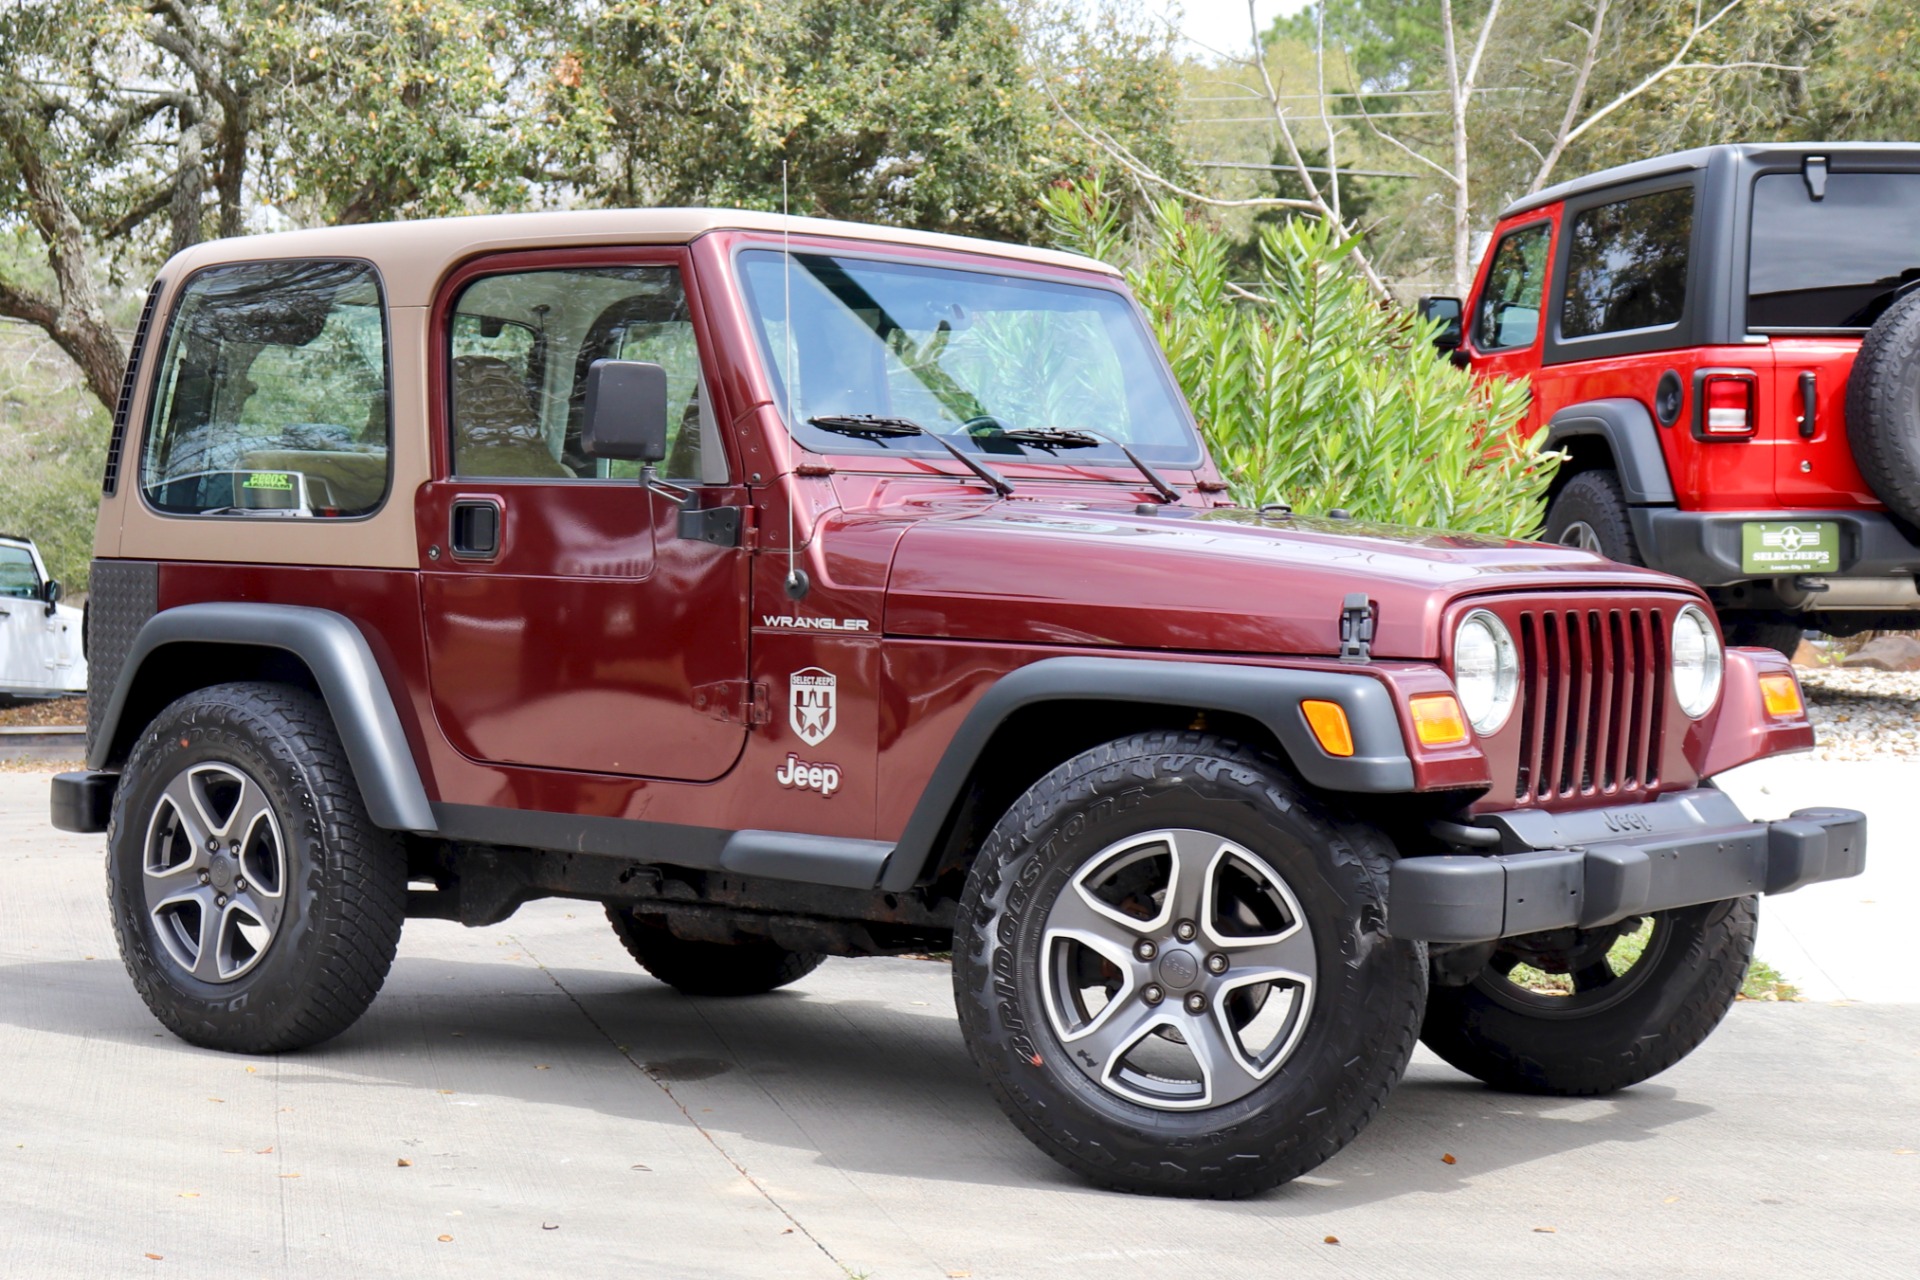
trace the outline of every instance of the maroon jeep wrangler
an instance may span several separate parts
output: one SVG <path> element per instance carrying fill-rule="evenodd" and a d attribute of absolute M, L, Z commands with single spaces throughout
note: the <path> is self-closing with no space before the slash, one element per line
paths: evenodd
<path fill-rule="evenodd" d="M 1636 162 L 1560 185 L 1519 201 L 1503 212 L 1467 307 L 1452 299 L 1422 299 L 1425 313 L 1448 322 L 1440 343 L 1480 373 L 1528 379 L 1534 395 L 1524 432 L 1547 428 L 1544 446 L 1570 453 L 1554 484 L 1545 537 L 1676 574 L 1707 588 L 1731 643 L 1768 645 L 1791 655 L 1807 627 L 1837 635 L 1920 626 L 1920 145 L 1867 143 L 1715 146 Z"/>
<path fill-rule="evenodd" d="M 55 825 L 107 835 L 111 912 L 131 979 L 160 1022 L 192 1043 L 253 1054 L 294 1050 L 342 1032 L 373 1002 L 408 915 L 488 925 L 545 895 L 599 901 L 640 966 L 695 997 L 768 993 L 836 957 L 950 949 L 962 1031 L 1000 1105 L 1049 1154 L 1104 1185 L 1177 1194 L 1238 1196 L 1312 1169 L 1365 1126 L 1422 1038 L 1462 1070 L 1503 1088 L 1589 1094 L 1639 1082 L 1689 1053 L 1729 1008 L 1752 954 L 1757 896 L 1861 870 L 1864 818 L 1836 809 L 1754 824 L 1709 782 L 1726 768 L 1813 742 L 1792 668 L 1771 650 L 1724 648 L 1703 594 L 1684 582 L 1579 550 L 1233 508 L 1140 313 L 1112 270 L 1070 255 L 869 227 L 721 211 L 645 210 L 488 217 L 291 233 L 206 244 L 175 257 L 152 290 L 114 426 L 92 576 L 89 768 L 54 782 Z"/>

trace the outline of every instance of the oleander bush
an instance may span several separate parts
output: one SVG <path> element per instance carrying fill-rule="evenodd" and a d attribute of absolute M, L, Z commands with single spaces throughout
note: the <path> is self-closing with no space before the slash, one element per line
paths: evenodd
<path fill-rule="evenodd" d="M 1433 328 L 1405 307 L 1381 302 L 1353 260 L 1353 245 L 1323 221 L 1299 216 L 1259 228 L 1258 279 L 1234 281 L 1229 270 L 1231 240 L 1176 200 L 1161 201 L 1145 223 L 1129 227 L 1098 180 L 1053 189 L 1042 200 L 1056 242 L 1123 268 L 1146 311 L 1236 501 L 1249 506 L 1279 502 L 1311 515 L 1340 507 L 1365 520 L 1516 537 L 1534 536 L 1542 524 L 1545 496 L 1561 455 L 1537 452 L 1539 437 L 1515 434 L 1528 403 L 1525 384 L 1499 379 L 1477 380 L 1434 353 Z"/>

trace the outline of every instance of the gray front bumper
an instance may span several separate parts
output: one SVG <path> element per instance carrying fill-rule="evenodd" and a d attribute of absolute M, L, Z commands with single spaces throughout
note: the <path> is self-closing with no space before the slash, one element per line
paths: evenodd
<path fill-rule="evenodd" d="M 1644 913 L 1761 893 L 1782 893 L 1813 882 L 1856 876 L 1864 869 L 1866 815 L 1846 809 L 1808 809 L 1770 823 L 1750 823 L 1730 799 L 1715 789 L 1674 793 L 1646 804 L 1558 813 L 1526 810 L 1480 816 L 1475 823 L 1499 834 L 1499 853 L 1405 857 L 1392 868 L 1388 909 L 1389 931 L 1398 938 L 1452 943 L 1479 942 L 1565 927 L 1597 927 Z"/>

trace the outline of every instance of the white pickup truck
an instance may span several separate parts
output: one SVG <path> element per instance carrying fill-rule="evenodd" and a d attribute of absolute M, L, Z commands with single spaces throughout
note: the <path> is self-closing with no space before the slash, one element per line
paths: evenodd
<path fill-rule="evenodd" d="M 87 666 L 82 647 L 82 611 L 59 603 L 61 585 L 49 577 L 37 548 L 30 539 L 0 535 L 0 707 L 14 701 L 84 694 L 87 684 Z"/>

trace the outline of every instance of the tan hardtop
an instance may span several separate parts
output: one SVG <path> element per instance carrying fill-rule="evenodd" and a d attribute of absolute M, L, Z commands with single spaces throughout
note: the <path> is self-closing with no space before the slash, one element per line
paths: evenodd
<path fill-rule="evenodd" d="M 342 257 L 369 260 L 380 269 L 390 307 L 427 306 L 438 281 L 456 263 L 482 253 L 529 249 L 628 244 L 683 244 L 714 230 L 739 230 L 841 238 L 988 255 L 1026 263 L 1118 274 L 1105 264 L 1079 255 L 1009 243 L 850 222 L 749 211 L 701 208 L 643 208 L 479 215 L 279 232 L 206 242 L 179 253 L 166 266 L 164 274 L 174 281 L 196 269 L 227 262 L 273 259 Z"/>

